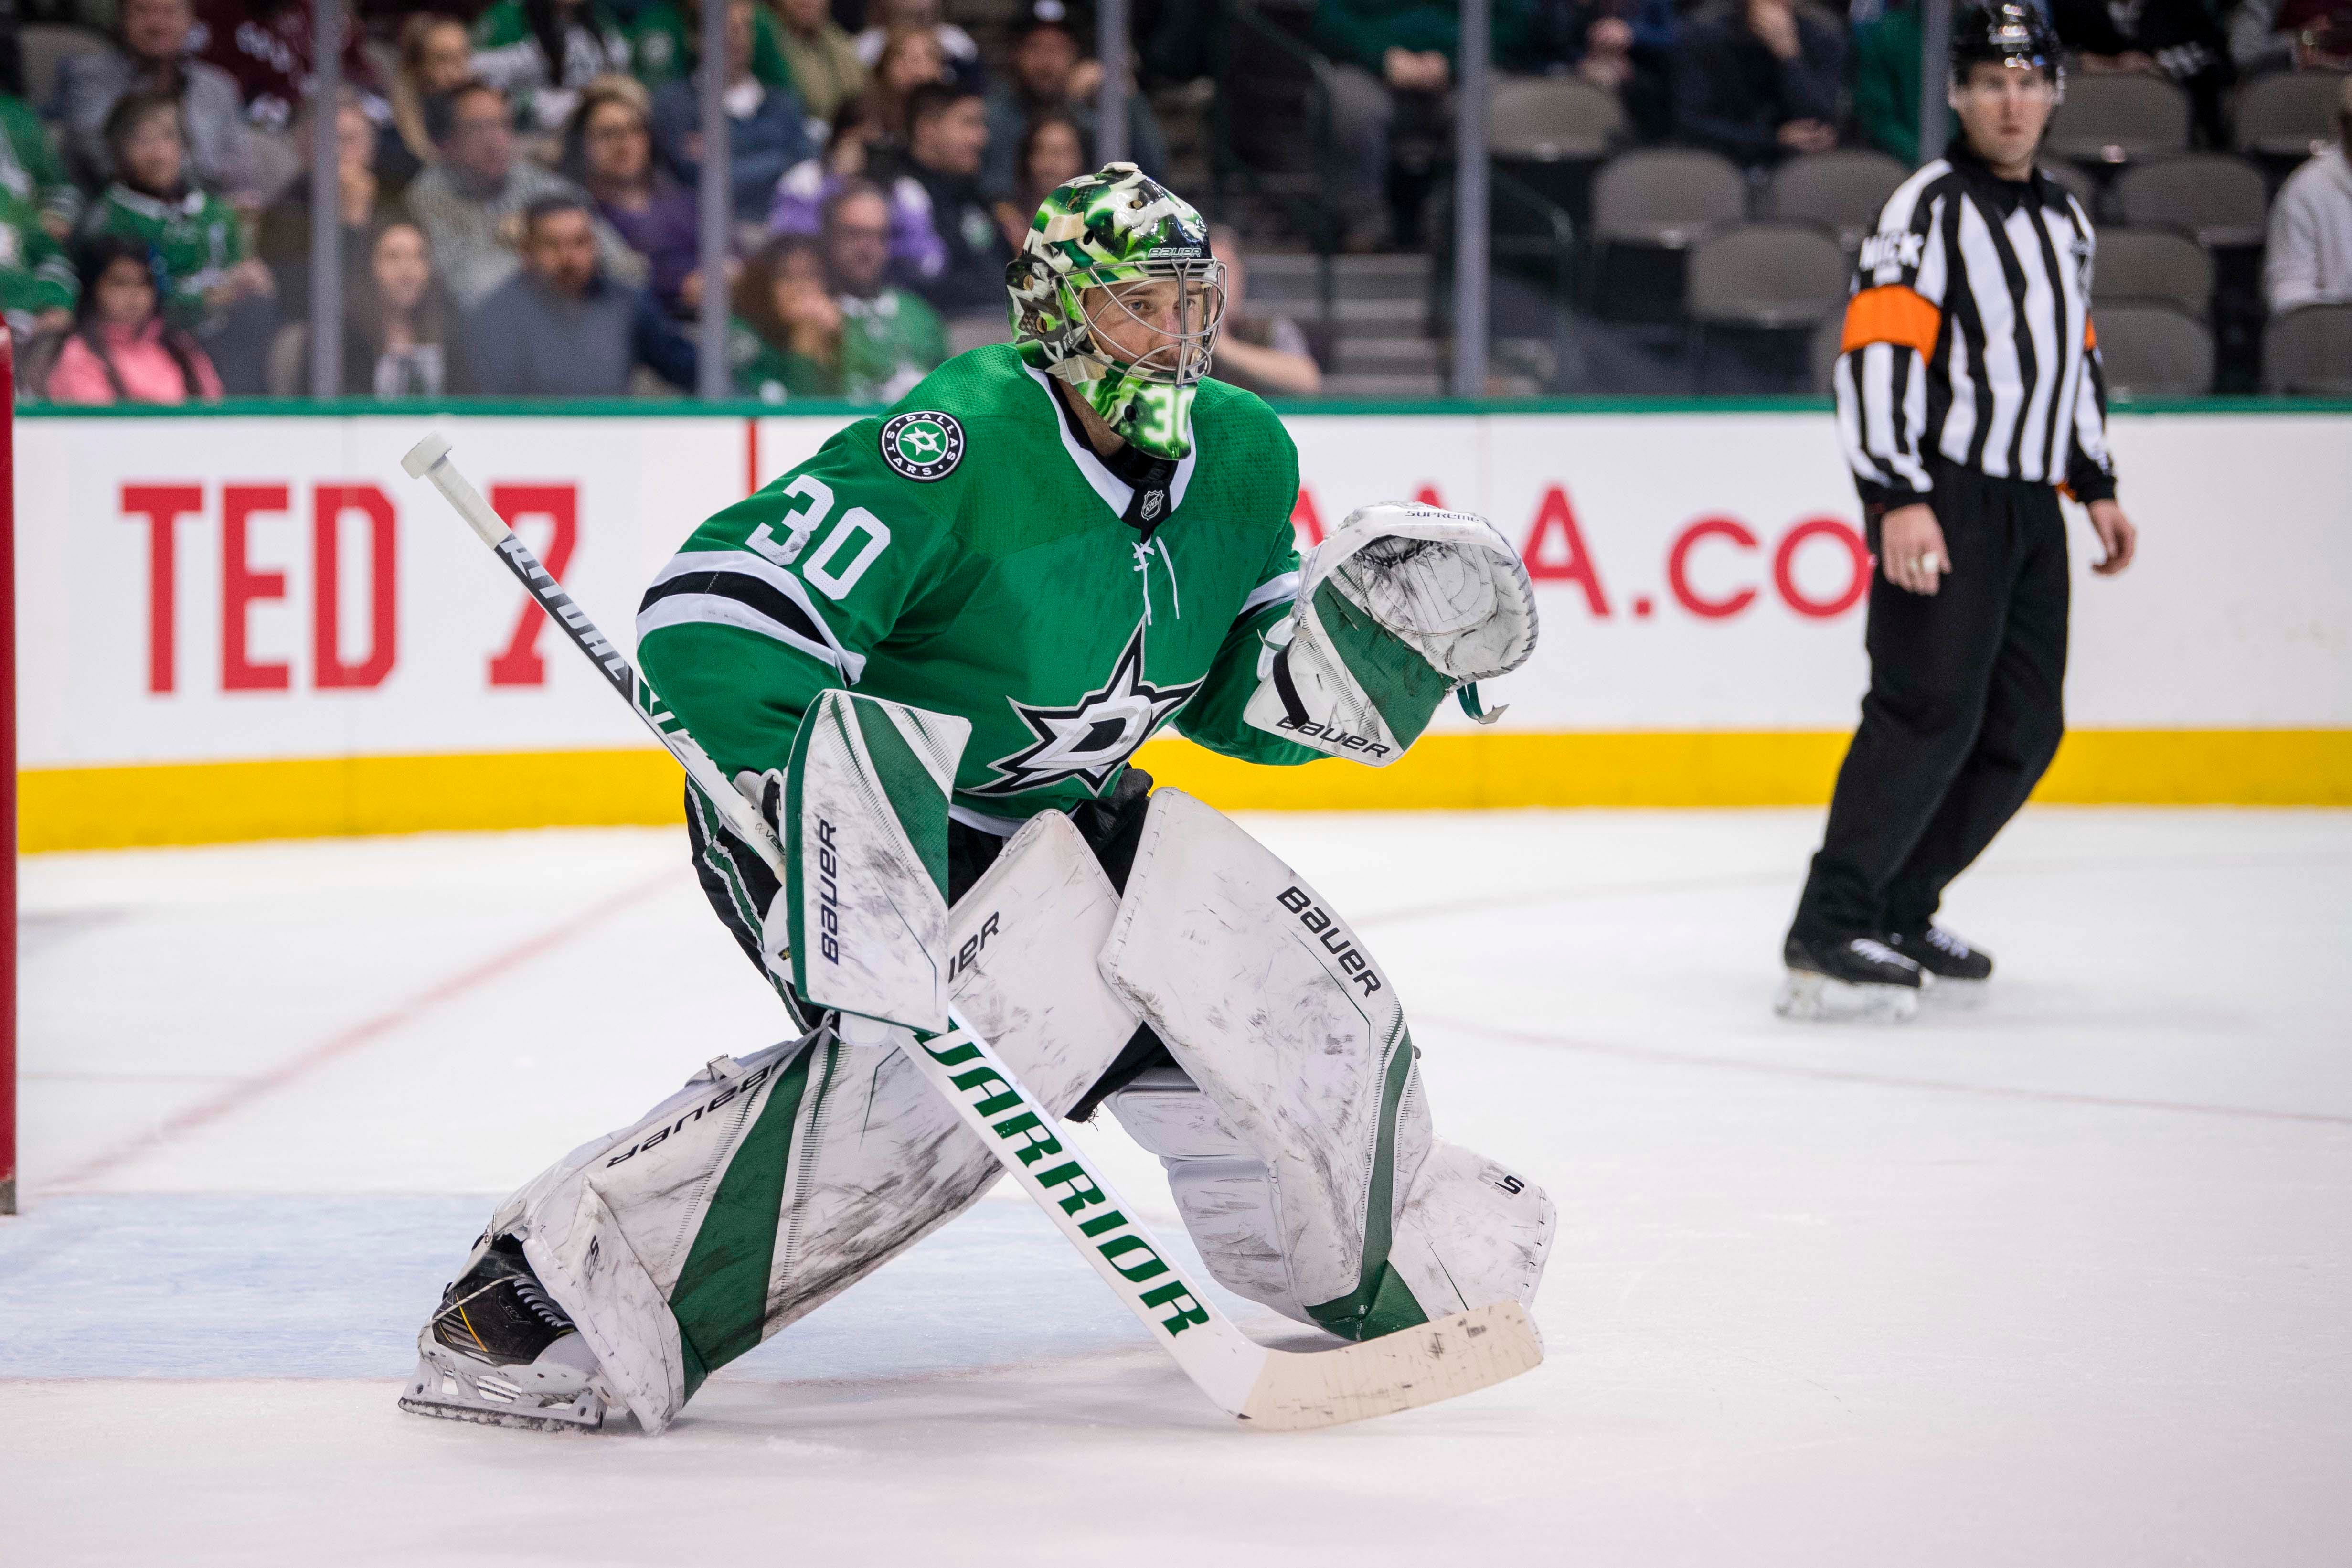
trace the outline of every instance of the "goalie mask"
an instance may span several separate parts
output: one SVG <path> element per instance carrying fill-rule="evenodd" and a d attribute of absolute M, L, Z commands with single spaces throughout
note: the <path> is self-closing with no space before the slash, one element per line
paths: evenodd
<path fill-rule="evenodd" d="M 1209 252 L 1205 223 L 1196 209 L 1129 163 L 1116 163 L 1060 185 L 1041 203 L 1021 252 L 1006 268 L 1015 342 L 1027 363 L 1068 384 L 1126 442 L 1154 457 L 1181 460 L 1192 448 L 1191 409 L 1197 384 L 1207 372 L 1224 306 L 1223 268 Z"/>

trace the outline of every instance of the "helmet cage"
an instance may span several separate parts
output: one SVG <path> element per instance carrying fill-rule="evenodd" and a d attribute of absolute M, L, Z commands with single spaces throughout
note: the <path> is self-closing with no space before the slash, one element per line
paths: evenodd
<path fill-rule="evenodd" d="M 1140 276 L 1108 283 L 1085 283 L 1075 278 L 1063 280 L 1066 311 L 1083 329 L 1071 354 L 1108 373 L 1122 374 L 1148 385 L 1190 386 L 1208 374 L 1225 307 L 1224 263 L 1208 256 L 1167 261 L 1149 261 L 1135 268 Z M 1147 319 L 1136 307 L 1136 298 L 1171 280 L 1177 286 L 1174 327 Z M 1123 326 L 1160 340 L 1133 360 L 1125 359 L 1104 333 L 1107 321 L 1115 331 Z M 1104 303 L 1089 307 L 1088 296 L 1098 296 Z"/>

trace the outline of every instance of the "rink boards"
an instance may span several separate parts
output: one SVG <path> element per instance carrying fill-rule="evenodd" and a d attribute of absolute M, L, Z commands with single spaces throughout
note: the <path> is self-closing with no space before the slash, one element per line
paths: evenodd
<path fill-rule="evenodd" d="M 26 850 L 376 831 L 674 820 L 677 771 L 430 491 L 400 473 L 399 456 L 431 428 L 612 637 L 626 647 L 642 586 L 696 522 L 813 453 L 850 415 L 688 411 L 583 410 L 25 415 L 16 426 L 21 834 Z M 1800 804 L 1824 800 L 1864 682 L 1860 514 L 1824 410 L 1721 405 L 1348 410 L 1292 416 L 1303 481 L 1293 521 L 1306 544 L 1366 500 L 1415 496 L 1483 512 L 1519 543 L 1537 581 L 1545 637 L 1534 661 L 1487 695 L 1511 712 L 1486 731 L 1448 712 L 1411 757 L 1385 771 L 1334 761 L 1292 770 L 1248 769 L 1164 738 L 1139 758 L 1157 776 L 1235 807 Z M 2352 805 L 2352 405 L 2256 413 L 2214 405 L 2120 415 L 2113 426 L 2124 502 L 2142 531 L 2142 559 L 2120 580 L 2090 575 L 2095 543 L 2072 505 L 2076 576 L 2067 742 L 2041 796 L 2080 801 Z"/>

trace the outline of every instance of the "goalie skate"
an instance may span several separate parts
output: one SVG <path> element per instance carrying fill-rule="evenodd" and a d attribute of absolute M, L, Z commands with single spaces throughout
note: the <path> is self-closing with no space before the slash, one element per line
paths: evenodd
<path fill-rule="evenodd" d="M 398 1403 L 403 1410 L 440 1418 L 547 1431 L 598 1429 L 613 1399 L 599 1375 L 593 1353 L 576 1331 L 557 1339 L 530 1363 L 501 1365 L 460 1352 L 437 1341 L 429 1327 L 420 1333 L 418 1366 Z"/>
<path fill-rule="evenodd" d="M 501 1237 L 480 1243 L 470 1268 L 446 1289 L 442 1304 L 419 1334 L 419 1365 L 399 1401 L 402 1408 L 419 1415 L 541 1430 L 597 1429 L 614 1397 L 583 1337 L 547 1295 L 512 1237 Z"/>

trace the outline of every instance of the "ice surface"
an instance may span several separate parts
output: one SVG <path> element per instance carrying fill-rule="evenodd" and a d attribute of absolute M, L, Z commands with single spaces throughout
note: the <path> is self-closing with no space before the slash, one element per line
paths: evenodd
<path fill-rule="evenodd" d="M 1318 1435 L 1251 1435 L 1214 1415 L 1020 1198 L 1001 1196 L 721 1373 L 665 1437 L 521 1434 L 414 1419 L 392 1405 L 417 1323 L 498 1194 L 589 1134 L 630 1120 L 710 1055 L 763 1045 L 782 1031 L 775 1003 L 703 908 L 675 834 L 627 831 L 467 836 L 38 858 L 25 865 L 26 1217 L 0 1223 L 0 1563 L 1102 1563 L 1139 1554 L 1223 1563 L 2343 1564 L 2352 1526 L 2352 825 L 2346 814 L 2031 810 L 1954 892 L 1947 918 L 2000 959 L 1987 1003 L 1889 1031 L 1791 1026 L 1768 1013 L 1780 935 L 1817 812 L 1268 816 L 1250 821 L 1374 943 L 1411 1009 L 1440 1133 L 1517 1164 L 1555 1195 L 1561 1224 L 1538 1312 L 1551 1357 L 1536 1373 L 1447 1405 Z M 1154 1223 L 1180 1235 L 1154 1163 L 1111 1130 L 1087 1135 Z M 1251 1312 L 1252 1330 L 1303 1346 L 1315 1337 Z"/>

